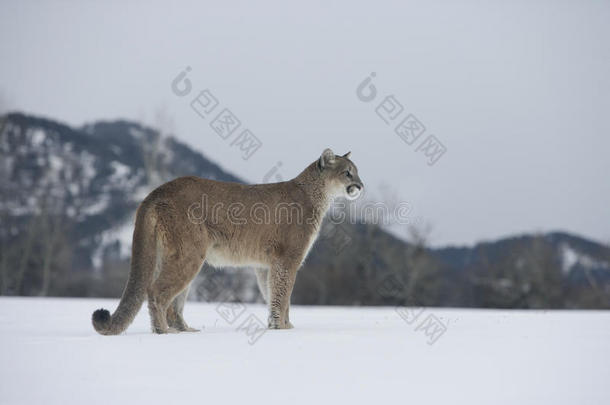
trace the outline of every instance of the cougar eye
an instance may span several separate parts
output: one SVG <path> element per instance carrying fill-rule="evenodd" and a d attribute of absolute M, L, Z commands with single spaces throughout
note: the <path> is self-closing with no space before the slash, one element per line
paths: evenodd
<path fill-rule="evenodd" d="M 352 178 L 352 176 L 350 172 L 348 171 L 346 171 L 345 174 L 348 178 Z"/>

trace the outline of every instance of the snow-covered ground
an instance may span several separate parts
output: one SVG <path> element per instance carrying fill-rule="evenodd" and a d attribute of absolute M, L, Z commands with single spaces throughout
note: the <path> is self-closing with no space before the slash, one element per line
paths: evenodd
<path fill-rule="evenodd" d="M 261 335 L 238 329 L 242 323 L 266 319 L 266 310 L 261 304 L 230 308 L 216 304 L 186 303 L 185 318 L 194 327 L 203 328 L 202 332 L 171 335 L 154 335 L 149 331 L 148 314 L 144 308 L 124 335 L 109 337 L 97 335 L 89 322 L 92 311 L 100 307 L 114 309 L 118 300 L 9 298 L 0 298 L 0 404 L 77 404 L 148 403 L 255 404 L 261 403 L 306 404 L 405 403 L 428 404 L 610 404 L 610 311 L 518 311 L 435 309 L 397 311 L 393 308 L 292 307 L 290 317 L 296 329 L 281 331 L 267 331 Z"/>

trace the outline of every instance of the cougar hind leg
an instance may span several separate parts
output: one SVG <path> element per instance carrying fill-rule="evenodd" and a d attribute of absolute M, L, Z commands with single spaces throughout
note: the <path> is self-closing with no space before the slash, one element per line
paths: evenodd
<path fill-rule="evenodd" d="M 169 327 L 177 330 L 181 332 L 198 332 L 199 329 L 192 328 L 188 326 L 183 317 L 183 311 L 185 303 L 187 299 L 190 286 L 190 283 L 184 290 L 175 297 L 173 301 L 170 305 L 167 311 L 167 322 Z"/>
<path fill-rule="evenodd" d="M 151 324 L 153 332 L 161 334 L 166 333 L 175 333 L 180 331 L 179 326 L 187 327 L 182 318 L 182 310 L 186 297 L 187 291 L 185 291 L 198 272 L 201 267 L 203 260 L 198 257 L 196 260 L 186 255 L 171 254 L 163 257 L 160 272 L 158 277 L 153 283 L 148 292 L 148 302 L 151 319 Z M 178 303 L 180 311 L 177 311 L 173 301 L 182 293 L 184 293 L 184 300 L 180 299 Z M 172 324 L 168 324 L 168 313 L 172 314 L 169 318 Z M 178 325 L 179 319 L 182 320 L 182 325 Z M 170 306 L 175 307 L 170 312 Z M 176 316 L 179 312 L 180 316 Z"/>

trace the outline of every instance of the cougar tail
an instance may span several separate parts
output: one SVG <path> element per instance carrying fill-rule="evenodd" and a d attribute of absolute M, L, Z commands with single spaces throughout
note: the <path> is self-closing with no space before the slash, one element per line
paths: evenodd
<path fill-rule="evenodd" d="M 132 322 L 142 305 L 153 276 L 156 258 L 156 219 L 155 210 L 141 204 L 137 212 L 132 247 L 131 270 L 119 304 L 115 312 L 111 315 L 107 309 L 97 309 L 92 316 L 92 323 L 95 330 L 102 335 L 116 335 L 122 333 Z"/>

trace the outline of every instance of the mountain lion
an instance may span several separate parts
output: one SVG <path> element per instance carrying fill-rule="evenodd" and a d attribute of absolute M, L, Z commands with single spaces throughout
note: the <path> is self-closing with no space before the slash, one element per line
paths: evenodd
<path fill-rule="evenodd" d="M 216 181 L 195 177 L 181 177 L 160 186 L 147 196 L 137 210 L 132 249 L 131 272 L 117 309 L 112 315 L 105 309 L 96 310 L 91 317 L 96 331 L 104 335 L 118 335 L 128 327 L 147 297 L 153 332 L 158 333 L 193 331 L 183 319 L 183 309 L 190 285 L 205 261 L 214 266 L 255 267 L 259 288 L 269 308 L 268 326 L 271 330 L 292 328 L 289 318 L 289 303 L 297 272 L 318 234 L 323 217 L 335 197 L 358 198 L 363 188 L 356 166 L 349 158 L 350 153 L 337 157 L 330 149 L 326 149 L 319 158 L 292 180 L 277 183 L 252 185 Z"/>

